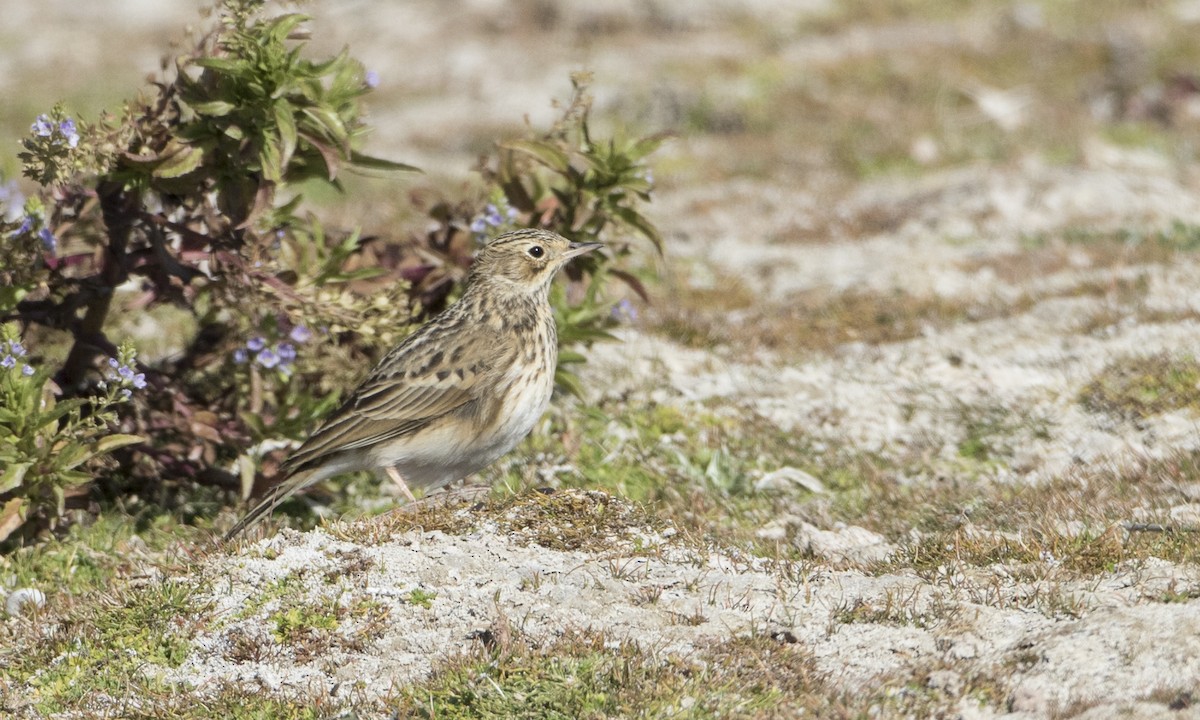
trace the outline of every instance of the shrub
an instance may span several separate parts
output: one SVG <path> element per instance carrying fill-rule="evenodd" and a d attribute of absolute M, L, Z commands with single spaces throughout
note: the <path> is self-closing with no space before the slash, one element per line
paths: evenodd
<path fill-rule="evenodd" d="M 362 100 L 375 81 L 347 52 L 317 61 L 305 58 L 302 14 L 266 15 L 263 0 L 223 0 L 214 20 L 138 99 L 90 124 L 71 118 L 61 106 L 35 119 L 20 155 L 25 173 L 41 190 L 20 204 L 8 185 L 0 211 L 0 320 L 15 321 L 6 332 L 19 346 L 65 342 L 65 356 L 55 368 L 13 378 L 5 400 L 49 415 L 33 445 L 39 452 L 60 442 L 75 443 L 94 459 L 112 453 L 121 461 L 125 489 L 185 480 L 248 492 L 260 470 L 270 473 L 286 441 L 297 439 L 338 403 L 347 366 L 364 366 L 456 295 L 476 245 L 502 228 L 533 225 L 553 229 L 573 239 L 608 241 L 608 255 L 589 255 L 553 293 L 562 344 L 576 347 L 609 337 L 614 299 L 605 292 L 613 277 L 644 295 L 640 280 L 623 268 L 638 235 L 661 250 L 661 237 L 637 208 L 650 197 L 652 182 L 645 160 L 659 139 L 593 141 L 588 125 L 587 77 L 578 75 L 561 120 L 547 132 L 502 145 L 482 172 L 489 192 L 479 200 L 443 199 L 429 210 L 435 229 L 398 238 L 363 238 L 356 229 L 327 229 L 303 209 L 304 190 L 323 185 L 339 190 L 346 169 L 410 172 L 414 167 L 361 154 Z M 0 504 L 18 500 L 24 517 L 55 517 L 67 488 L 88 482 L 98 466 L 86 458 L 66 469 L 26 459 L 16 485 L 0 488 Z M 178 351 L 144 364 L 113 340 L 131 313 L 147 315 L 171 305 L 192 319 L 187 332 L 167 326 Z M 147 383 L 144 393 L 113 397 L 105 372 L 113 359 Z M 361 281 L 386 277 L 370 295 L 355 290 Z M 585 356 L 567 346 L 561 363 L 581 362 Z M 364 252 L 387 242 L 400 246 L 400 253 Z M 437 262 L 404 262 L 418 251 Z M 577 386 L 565 371 L 559 379 L 567 390 Z"/>

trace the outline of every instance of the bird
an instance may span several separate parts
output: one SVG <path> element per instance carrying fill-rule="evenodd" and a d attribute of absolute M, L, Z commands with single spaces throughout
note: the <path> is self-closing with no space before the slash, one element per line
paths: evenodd
<path fill-rule="evenodd" d="M 551 402 L 558 354 L 557 332 L 549 297 L 553 278 L 569 260 L 602 247 L 599 242 L 573 242 L 549 230 L 531 228 L 506 232 L 483 246 L 475 256 L 461 299 L 413 332 L 382 358 L 339 408 L 328 417 L 281 466 L 278 482 L 225 536 L 226 543 L 263 519 L 295 492 L 335 475 L 362 470 L 384 470 L 412 501 L 411 486 L 428 491 L 449 484 L 486 467 L 515 447 L 531 430 Z"/>

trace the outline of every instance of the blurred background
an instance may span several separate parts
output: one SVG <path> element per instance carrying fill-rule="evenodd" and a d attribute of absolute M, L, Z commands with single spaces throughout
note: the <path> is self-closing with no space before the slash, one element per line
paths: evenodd
<path fill-rule="evenodd" d="M 910 181 L 939 171 L 1027 166 L 1069 169 L 1102 165 L 1152 167 L 1192 185 L 1200 117 L 1200 49 L 1194 41 L 1200 2 L 873 0 L 693 0 L 689 2 L 588 2 L 581 0 L 415 0 L 408 2 L 311 2 L 300 7 L 312 16 L 313 54 L 349 47 L 379 79 L 368 101 L 373 134 L 368 150 L 419 165 L 427 175 L 359 186 L 339 207 L 369 230 L 405 219 L 406 205 L 388 199 L 430 185 L 472 182 L 474 162 L 498 140 L 520 134 L 526 121 L 542 129 L 557 115 L 550 102 L 569 97 L 569 72 L 586 68 L 594 73 L 595 121 L 605 129 L 671 133 L 675 138 L 656 158 L 661 202 L 649 211 L 674 240 L 672 252 L 714 260 L 714 270 L 755 271 L 754 284 L 773 289 L 784 268 L 800 273 L 781 288 L 784 293 L 835 283 L 897 284 L 865 267 L 839 278 L 807 273 L 782 246 L 863 237 L 897 229 L 922 211 L 912 202 L 884 202 L 850 192 L 873 180 Z M 152 73 L 186 25 L 196 23 L 202 4 L 186 0 L 23 3 L 0 1 L 0 96 L 0 168 L 8 178 L 17 174 L 16 145 L 36 116 L 61 99 L 69 112 L 90 120 L 103 108 L 114 108 Z M 973 239 L 981 229 L 999 241 L 1012 238 L 1013 215 L 1039 208 L 1025 196 L 1038 190 L 1018 181 L 1014 196 L 937 217 L 934 232 Z M 1090 222 L 1103 222 L 1114 208 L 1094 193 L 1066 203 Z M 752 241 L 760 258 L 737 250 Z"/>

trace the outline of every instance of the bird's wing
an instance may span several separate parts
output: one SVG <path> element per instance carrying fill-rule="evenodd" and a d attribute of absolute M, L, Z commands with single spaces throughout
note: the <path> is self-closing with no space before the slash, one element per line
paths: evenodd
<path fill-rule="evenodd" d="M 315 464 L 339 451 L 366 447 L 416 432 L 436 419 L 461 407 L 477 397 L 481 388 L 494 373 L 493 369 L 506 367 L 505 351 L 499 348 L 484 350 L 487 337 L 474 341 L 460 337 L 450 344 L 429 342 L 430 334 L 423 338 L 414 336 L 387 355 L 349 398 L 288 460 L 283 469 L 289 474 Z"/>

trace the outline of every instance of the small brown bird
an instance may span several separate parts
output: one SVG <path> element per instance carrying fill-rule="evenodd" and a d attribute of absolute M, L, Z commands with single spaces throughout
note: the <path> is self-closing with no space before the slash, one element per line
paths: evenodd
<path fill-rule="evenodd" d="M 531 429 L 550 403 L 557 360 L 557 333 L 549 300 L 550 285 L 557 271 L 571 259 L 600 247 L 600 243 L 573 243 L 552 232 L 528 228 L 498 236 L 477 254 L 462 299 L 413 333 L 381 360 L 341 407 L 328 418 L 282 466 L 282 480 L 225 536 L 228 541 L 263 518 L 296 491 L 339 473 L 384 468 L 411 500 L 408 484 L 430 491 L 479 471 L 512 449 Z"/>

